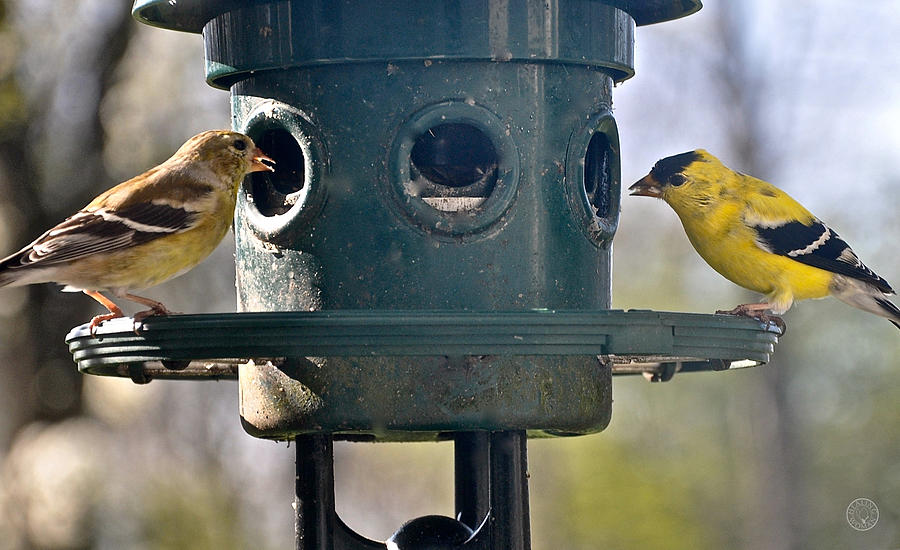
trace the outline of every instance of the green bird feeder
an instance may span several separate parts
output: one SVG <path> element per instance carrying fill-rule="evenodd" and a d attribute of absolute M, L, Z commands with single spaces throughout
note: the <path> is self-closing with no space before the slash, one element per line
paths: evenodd
<path fill-rule="evenodd" d="M 473 0 L 469 1 L 285 0 L 138 0 L 133 14 L 144 23 L 203 35 L 208 83 L 231 91 L 234 128 L 251 136 L 277 163 L 275 173 L 252 173 L 239 193 L 235 224 L 239 314 L 150 317 L 136 336 L 128 319 L 103 324 L 94 338 L 80 326 L 67 339 L 82 372 L 129 377 L 142 382 L 155 378 L 238 378 L 242 424 L 253 437 L 297 440 L 297 548 L 351 550 L 367 548 L 529 548 L 526 437 L 588 434 L 603 430 L 610 423 L 613 373 L 642 373 L 663 381 L 679 370 L 721 370 L 767 362 L 779 332 L 752 320 L 718 315 L 611 310 L 611 244 L 616 230 L 621 192 L 618 130 L 611 110 L 613 85 L 632 76 L 634 27 L 686 16 L 701 8 L 699 0 Z M 350 531 L 335 514 L 331 446 L 334 439 L 400 441 L 454 439 L 457 519 L 432 516 L 411 520 L 386 542 L 369 541 Z"/>

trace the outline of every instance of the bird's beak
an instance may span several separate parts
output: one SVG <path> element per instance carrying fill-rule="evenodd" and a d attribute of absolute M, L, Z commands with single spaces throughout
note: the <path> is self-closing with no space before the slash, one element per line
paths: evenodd
<path fill-rule="evenodd" d="M 662 197 L 662 189 L 660 186 L 652 176 L 649 174 L 628 188 L 631 196 L 646 196 L 658 198 Z"/>
<path fill-rule="evenodd" d="M 274 168 L 272 165 L 276 164 L 275 160 L 266 155 L 258 148 L 256 148 L 253 155 L 249 172 L 268 171 L 274 172 Z"/>

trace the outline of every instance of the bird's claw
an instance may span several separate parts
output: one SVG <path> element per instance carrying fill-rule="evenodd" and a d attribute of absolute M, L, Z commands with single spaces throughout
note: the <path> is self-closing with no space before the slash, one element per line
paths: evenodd
<path fill-rule="evenodd" d="M 776 326 L 779 330 L 782 337 L 786 332 L 786 325 L 783 319 L 780 317 L 763 313 L 758 313 L 754 314 L 747 314 L 746 316 L 757 320 L 768 325 L 770 324 Z"/>
<path fill-rule="evenodd" d="M 144 319 L 154 316 L 168 316 L 176 313 L 169 310 L 161 304 L 158 306 L 154 306 L 147 310 L 136 313 L 133 317 L 133 330 L 136 335 L 139 335 L 142 328 Z"/>
<path fill-rule="evenodd" d="M 92 318 L 89 324 L 89 333 L 91 337 L 96 337 L 96 332 L 98 327 L 105 321 L 124 316 L 120 313 L 107 313 L 105 314 L 97 315 Z"/>
<path fill-rule="evenodd" d="M 780 330 L 782 337 L 786 332 L 786 324 L 782 318 L 774 315 L 767 314 L 763 311 L 752 309 L 744 305 L 740 305 L 730 310 L 718 310 L 714 313 L 719 314 L 741 316 L 754 319 L 766 324 L 773 324 Z"/>

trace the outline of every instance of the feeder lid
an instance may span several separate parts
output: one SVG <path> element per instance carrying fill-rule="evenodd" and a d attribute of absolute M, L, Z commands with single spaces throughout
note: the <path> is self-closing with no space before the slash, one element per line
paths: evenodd
<path fill-rule="evenodd" d="M 664 22 L 682 18 L 697 12 L 702 8 L 701 0 L 605 0 L 605 2 L 626 12 L 634 19 L 637 26 L 642 26 Z"/>
<path fill-rule="evenodd" d="M 246 5 L 246 0 L 135 0 L 132 11 L 134 17 L 145 24 L 168 29 L 199 34 L 206 23 L 218 15 Z M 694 13 L 702 7 L 701 0 L 603 0 L 603 3 L 616 7 L 628 13 L 638 26 L 653 24 L 681 18 Z"/>

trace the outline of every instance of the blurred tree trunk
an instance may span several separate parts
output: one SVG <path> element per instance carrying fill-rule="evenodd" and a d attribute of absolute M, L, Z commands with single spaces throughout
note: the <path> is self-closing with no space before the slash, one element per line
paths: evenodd
<path fill-rule="evenodd" d="M 126 3 L 97 0 L 38 8 L 20 6 L 16 9 L 45 9 L 38 19 L 67 18 L 75 11 L 79 17 L 66 20 L 81 25 L 68 36 L 55 36 L 51 23 L 40 30 L 23 28 L 12 19 L 13 2 L 0 0 L 0 34 L 17 55 L 27 41 L 44 41 L 53 48 L 40 61 L 53 63 L 52 67 L 27 66 L 36 61 L 20 55 L 6 66 L 0 65 L 0 207 L 8 249 L 1 253 L 11 252 L 86 204 L 95 193 L 112 184 L 102 161 L 105 138 L 99 108 L 128 45 L 134 26 Z M 38 285 L 27 288 L 28 298 L 18 311 L 12 303 L 0 325 L 0 336 L 4 341 L 0 363 L 0 399 L 4 404 L 5 425 L 0 426 L 0 450 L 7 447 L 14 432 L 34 420 L 54 421 L 81 413 L 81 376 L 76 370 L 64 343 L 65 334 L 73 327 L 85 322 L 96 310 L 91 299 L 80 295 L 60 295 L 55 285 Z M 50 77 L 23 82 L 21 75 L 42 72 Z M 14 290 L 4 289 L 11 296 Z"/>

